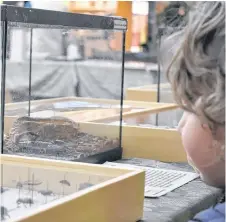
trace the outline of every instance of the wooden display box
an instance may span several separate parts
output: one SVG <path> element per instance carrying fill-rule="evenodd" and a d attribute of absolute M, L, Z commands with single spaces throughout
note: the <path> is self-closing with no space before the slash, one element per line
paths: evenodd
<path fill-rule="evenodd" d="M 152 85 L 147 85 L 139 87 L 135 87 L 127 88 L 126 90 L 126 94 L 125 99 L 128 100 L 138 101 L 151 102 L 157 102 L 157 85 L 155 84 L 150 84 Z M 161 83 L 160 87 L 160 95 L 161 101 L 165 102 L 169 102 L 172 103 L 173 101 L 173 99 L 171 89 L 169 83 Z"/>
<path fill-rule="evenodd" d="M 70 222 L 88 222 L 92 221 L 105 222 L 115 222 L 136 221 L 141 219 L 143 215 L 144 187 L 144 172 L 140 170 L 113 168 L 102 165 L 96 165 L 58 161 L 53 161 L 34 158 L 18 157 L 15 156 L 1 155 L 1 171 L 2 185 L 5 192 L 1 193 L 2 199 L 1 206 L 5 206 L 3 217 L 11 221 L 30 222 L 50 221 L 59 222 L 65 221 Z M 30 204 L 24 204 L 25 200 L 29 200 Z M 21 208 L 16 208 L 19 203 Z"/>
<path fill-rule="evenodd" d="M 146 127 L 142 127 L 134 125 L 129 125 L 127 126 L 123 126 L 122 135 L 123 157 L 127 158 L 134 157 L 146 158 L 169 162 L 186 162 L 186 158 L 182 146 L 181 140 L 178 132 L 174 129 L 155 129 Z M 112 139 L 119 138 L 120 129 L 118 124 L 114 125 L 109 124 L 110 122 L 119 121 L 119 114 L 114 114 L 110 116 L 105 116 L 97 115 L 95 119 L 94 117 L 87 119 L 76 119 L 78 114 L 84 115 L 79 111 L 77 112 L 65 112 L 64 115 L 69 118 L 75 121 L 78 121 L 80 126 L 81 131 L 96 136 L 106 137 Z M 148 115 L 176 109 L 178 106 L 174 104 L 154 103 L 128 101 L 124 101 L 124 105 L 130 106 L 124 108 L 126 109 L 132 107 L 133 109 L 126 110 L 123 114 L 123 121 L 127 118 L 134 118 L 142 120 L 143 115 L 149 114 Z M 80 101 L 90 101 L 99 103 L 112 104 L 118 105 L 119 101 L 115 100 L 95 99 L 79 98 L 72 97 L 66 99 L 69 101 L 79 100 Z M 9 132 L 15 119 L 14 117 L 5 117 L 5 133 Z M 55 101 L 65 101 L 65 98 L 60 99 L 37 101 L 32 101 L 33 104 L 48 103 Z M 22 104 L 9 104 L 9 106 L 20 107 Z M 140 112 L 136 110 L 141 109 Z M 92 113 L 91 110 L 87 111 Z M 99 112 L 98 110 L 94 112 Z"/>
<path fill-rule="evenodd" d="M 150 127 L 146 126 L 138 126 L 134 121 L 130 124 L 122 126 L 122 136 L 123 158 L 142 158 L 153 159 L 165 162 L 188 162 L 183 148 L 181 139 L 177 129 L 155 128 Z M 110 138 L 114 138 L 118 132 L 118 126 L 111 123 L 119 119 L 115 117 L 111 117 L 94 121 L 90 123 L 82 123 L 81 125 L 82 129 L 88 133 L 92 133 L 95 132 L 95 135 L 100 136 L 104 135 Z M 145 116 L 158 113 L 161 114 L 161 111 L 155 111 L 146 109 L 142 111 L 125 114 L 123 114 L 123 121 L 134 119 L 137 123 L 144 122 Z M 163 110 L 166 111 L 167 109 Z"/>

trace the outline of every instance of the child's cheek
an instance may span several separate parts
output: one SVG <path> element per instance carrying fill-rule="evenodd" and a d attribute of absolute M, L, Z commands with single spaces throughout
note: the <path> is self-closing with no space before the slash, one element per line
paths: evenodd
<path fill-rule="evenodd" d="M 190 129 L 184 129 L 182 135 L 182 139 L 183 145 L 188 157 L 188 160 L 198 169 L 199 169 L 208 165 L 212 163 L 215 159 L 216 155 L 214 150 L 211 146 L 211 138 L 209 138 L 209 136 L 207 132 L 206 132 L 202 129 L 194 129 L 188 128 Z"/>

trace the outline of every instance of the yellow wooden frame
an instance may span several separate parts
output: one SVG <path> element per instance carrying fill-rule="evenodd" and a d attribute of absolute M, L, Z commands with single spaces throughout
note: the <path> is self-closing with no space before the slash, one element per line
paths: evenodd
<path fill-rule="evenodd" d="M 166 162 L 187 162 L 185 151 L 184 151 L 180 135 L 176 129 L 171 129 L 151 128 L 135 126 L 122 126 L 122 136 L 123 158 L 141 158 L 152 159 L 161 161 Z M 84 123 L 80 123 L 81 130 L 87 133 L 93 134 L 97 136 L 105 136 L 113 139 L 118 137 L 119 133 L 119 127 L 115 125 L 110 125 L 109 122 L 113 122 L 118 120 L 120 116 L 113 116 L 89 122 Z M 129 118 L 133 117 L 137 118 L 145 114 L 156 114 L 161 112 L 173 110 L 179 107 L 172 107 L 168 106 L 168 108 L 166 103 L 164 107 L 152 109 L 148 109 L 127 113 L 123 113 L 123 118 Z"/>
<path fill-rule="evenodd" d="M 166 162 L 187 162 L 186 154 L 185 154 L 180 136 L 176 129 L 170 129 L 144 128 L 136 126 L 122 126 L 122 140 L 123 154 L 123 158 L 137 158 L 152 159 L 161 161 Z M 81 130 L 87 133 L 90 133 L 97 136 L 105 136 L 111 138 L 118 138 L 119 132 L 119 127 L 115 125 L 109 125 L 105 123 L 98 123 L 90 122 L 88 123 L 80 123 Z"/>
<path fill-rule="evenodd" d="M 141 116 L 147 114 L 155 114 L 161 112 L 175 110 L 179 106 L 175 104 L 169 104 L 157 103 L 160 104 L 159 107 L 148 108 L 141 110 L 137 110 L 125 112 L 123 112 L 122 116 L 123 120 L 124 118 L 128 118 L 137 117 L 141 115 Z M 111 116 L 105 117 L 89 121 L 90 122 L 96 122 L 96 123 L 100 122 L 102 123 L 108 121 L 116 121 L 120 119 L 119 115 L 113 115 Z"/>
<path fill-rule="evenodd" d="M 145 172 L 140 170 L 113 168 L 107 166 L 59 161 L 34 158 L 22 157 L 1 154 L 1 173 L 4 172 L 4 166 L 9 165 L 31 167 L 37 168 L 54 169 L 58 171 L 68 171 L 73 172 L 73 171 L 104 176 L 111 176 L 116 178 L 114 178 L 86 189 L 67 196 L 60 199 L 37 208 L 37 210 L 21 217 L 13 221 L 28 222 L 50 221 L 59 222 L 65 221 L 70 222 L 80 221 L 87 222 L 93 221 L 104 222 L 108 221 L 111 222 L 115 222 L 136 221 L 142 218 L 143 212 L 144 190 L 144 184 Z M 12 176 L 13 172 L 9 174 L 4 174 L 0 177 L 4 176 L 8 177 Z M 20 173 L 25 173 L 25 169 L 21 167 Z M 43 171 L 46 175 L 48 171 Z M 12 186 L 12 184 L 8 184 L 8 186 Z M 13 181 L 9 179 L 6 181 Z"/>
<path fill-rule="evenodd" d="M 148 85 L 137 87 L 131 87 L 126 89 L 126 93 L 125 98 L 127 100 L 137 101 L 152 102 L 157 102 L 157 84 L 150 84 L 152 85 Z M 161 83 L 160 88 L 161 86 L 161 91 L 162 91 L 166 92 L 170 94 L 171 93 L 170 88 L 170 84 L 168 83 Z"/>

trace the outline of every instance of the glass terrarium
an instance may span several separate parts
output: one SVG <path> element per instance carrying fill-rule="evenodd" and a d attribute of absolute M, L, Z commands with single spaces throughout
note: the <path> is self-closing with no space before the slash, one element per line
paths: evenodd
<path fill-rule="evenodd" d="M 37 9 L 31 9 L 1 5 L 1 12 L 2 39 L 1 88 L 1 138 L 2 144 L 1 149 L 2 153 L 22 155 L 47 158 L 100 163 L 105 161 L 121 158 L 122 151 L 121 142 L 121 123 L 123 108 L 123 90 L 125 34 L 127 27 L 127 21 L 121 17 L 98 16 Z M 68 113 L 74 112 L 77 116 L 88 111 L 90 116 L 100 115 L 101 111 L 105 116 L 118 113 L 118 130 L 117 137 L 112 138 L 97 135 L 95 131 L 89 132 L 82 128 L 75 118 L 68 118 Z M 114 65 L 114 80 L 108 78 L 108 72 L 99 73 L 98 68 L 103 64 Z M 114 52 L 111 48 L 111 41 L 117 37 L 121 51 Z M 116 100 L 115 104 L 100 103 L 98 98 Z M 117 94 L 105 93 L 113 84 L 117 89 Z M 109 53 L 117 54 L 114 60 L 108 60 Z M 95 56 L 95 52 L 101 50 L 108 53 L 102 53 L 100 57 Z M 93 43 L 89 44 L 91 39 Z"/>

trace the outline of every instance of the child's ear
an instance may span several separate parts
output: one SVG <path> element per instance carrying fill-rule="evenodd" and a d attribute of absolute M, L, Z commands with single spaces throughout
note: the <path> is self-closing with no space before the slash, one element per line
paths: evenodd
<path fill-rule="evenodd" d="M 208 125 L 203 123 L 202 125 L 203 129 L 209 129 L 209 126 Z"/>
<path fill-rule="evenodd" d="M 211 136 L 214 137 L 215 137 L 215 136 L 210 128 L 208 124 L 204 123 L 200 124 L 202 125 L 202 129 Z"/>
<path fill-rule="evenodd" d="M 201 124 L 203 129 L 206 131 L 211 132 L 210 127 L 209 128 L 208 124 L 205 124 L 203 123 Z"/>

